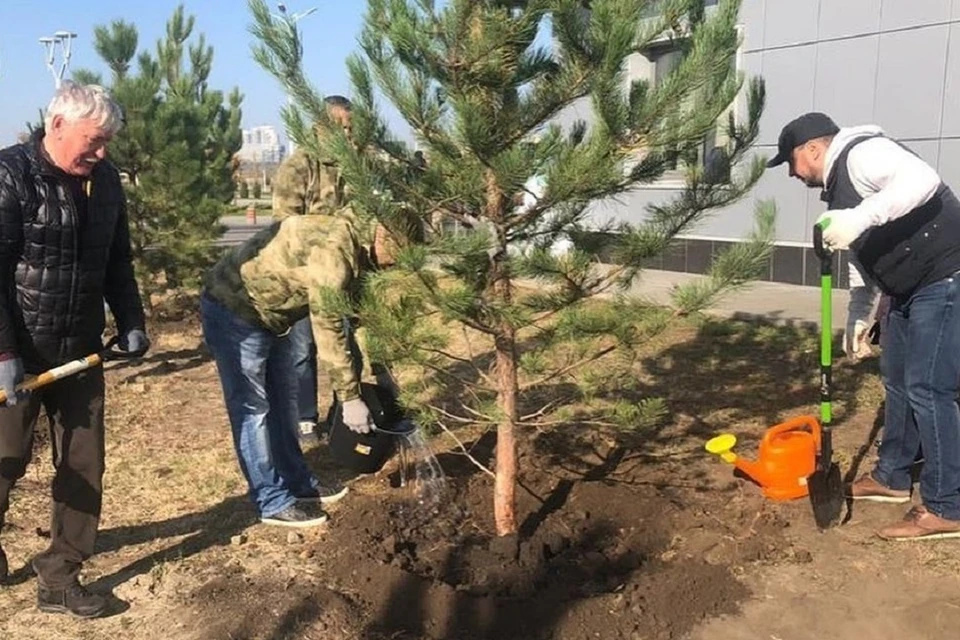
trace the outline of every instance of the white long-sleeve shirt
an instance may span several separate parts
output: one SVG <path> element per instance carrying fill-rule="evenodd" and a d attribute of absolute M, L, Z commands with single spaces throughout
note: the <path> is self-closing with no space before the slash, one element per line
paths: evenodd
<path fill-rule="evenodd" d="M 847 156 L 847 169 L 852 185 L 863 200 L 858 206 L 841 214 L 864 216 L 870 227 L 879 226 L 901 217 L 930 200 L 942 183 L 937 171 L 920 158 L 887 137 L 873 137 L 852 148 Z M 850 297 L 848 307 L 847 331 L 851 333 L 858 319 L 867 323 L 880 289 L 865 273 L 851 252 L 850 269 Z M 883 134 L 883 130 L 877 126 L 869 125 L 842 129 L 834 138 L 826 153 L 824 175 L 829 176 L 837 158 L 846 147 L 858 138 Z"/>

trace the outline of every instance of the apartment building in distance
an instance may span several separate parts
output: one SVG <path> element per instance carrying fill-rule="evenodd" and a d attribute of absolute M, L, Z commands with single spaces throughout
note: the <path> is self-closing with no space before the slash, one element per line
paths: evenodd
<path fill-rule="evenodd" d="M 237 155 L 242 162 L 251 164 L 272 165 L 279 164 L 285 156 L 285 148 L 275 127 L 267 125 L 242 130 L 242 145 Z"/>

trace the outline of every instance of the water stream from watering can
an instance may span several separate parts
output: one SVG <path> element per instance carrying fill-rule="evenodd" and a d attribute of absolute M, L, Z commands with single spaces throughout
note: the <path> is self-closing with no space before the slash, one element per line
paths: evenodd
<path fill-rule="evenodd" d="M 447 488 L 446 477 L 440 464 L 419 427 L 416 427 L 407 434 L 400 436 L 399 458 L 399 469 L 400 487 L 409 489 L 412 499 L 412 509 L 420 516 L 429 517 L 435 514 L 441 505 Z"/>

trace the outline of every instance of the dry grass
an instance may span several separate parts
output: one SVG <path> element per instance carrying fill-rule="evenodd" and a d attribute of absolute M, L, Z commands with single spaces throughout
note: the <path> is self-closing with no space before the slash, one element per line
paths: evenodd
<path fill-rule="evenodd" d="M 28 559 L 48 544 L 51 466 L 45 441 L 38 443 L 36 459 L 14 495 L 3 538 L 16 578 L 0 600 L 0 631 L 7 637 L 27 640 L 54 638 L 203 638 L 202 629 L 225 612 L 207 609 L 192 596 L 215 577 L 236 574 L 248 582 L 282 580 L 292 566 L 302 574 L 321 573 L 322 558 L 302 557 L 281 532 L 257 526 L 244 494 L 246 486 L 238 470 L 214 365 L 206 358 L 196 321 L 189 319 L 155 329 L 155 346 L 145 362 L 132 366 L 116 363 L 108 365 L 107 442 L 108 469 L 98 554 L 85 566 L 85 579 L 125 600 L 130 609 L 102 620 L 79 622 L 34 611 L 35 583 L 23 568 Z M 732 430 L 742 437 L 745 448 L 768 426 L 786 417 L 816 411 L 816 338 L 803 329 L 691 318 L 677 321 L 629 357 L 617 355 L 567 373 L 535 393 L 526 410 L 561 399 L 566 402 L 539 416 L 544 425 L 574 415 L 567 425 L 531 426 L 526 435 L 570 442 L 572 459 L 589 460 L 581 435 L 595 433 L 612 441 L 624 436 L 622 429 L 583 426 L 619 401 L 661 396 L 671 411 L 667 419 L 655 429 L 641 432 L 635 446 L 647 456 L 676 457 L 679 470 L 686 460 L 702 460 L 702 442 L 717 431 Z M 858 424 L 871 419 L 881 393 L 871 364 L 843 368 L 837 377 L 840 421 Z M 912 554 L 919 571 L 960 569 L 956 556 L 947 542 L 908 552 L 871 543 L 853 529 L 850 534 L 860 547 L 864 571 L 885 563 L 896 553 Z M 460 355 L 483 359 L 477 340 L 468 336 L 455 338 L 452 347 Z M 464 424 L 457 432 L 464 442 L 475 441 L 488 427 Z M 381 482 L 359 482 L 353 490 L 372 495 L 384 489 Z M 319 469 L 328 463 L 319 449 L 308 454 Z M 441 435 L 436 448 L 456 449 L 451 436 Z M 421 379 L 421 371 L 403 371 L 400 380 Z M 246 535 L 244 544 L 231 544 L 232 536 Z M 848 456 L 857 443 L 853 440 L 843 445 Z M 323 531 L 307 533 L 309 539 L 320 539 Z"/>
<path fill-rule="evenodd" d="M 15 491 L 7 521 L 16 527 L 5 532 L 3 543 L 20 584 L 7 588 L 0 604 L 0 619 L 9 637 L 106 637 L 121 628 L 126 636 L 142 625 L 136 619 L 160 614 L 164 606 L 152 611 L 150 595 L 179 570 L 192 549 L 182 542 L 210 531 L 211 542 L 219 539 L 218 526 L 232 527 L 233 515 L 249 520 L 240 498 L 245 488 L 234 457 L 214 366 L 202 354 L 197 326 L 191 324 L 178 330 L 157 333 L 152 353 L 143 364 L 131 367 L 118 362 L 107 365 L 107 468 L 99 553 L 87 566 L 86 579 L 121 587 L 116 594 L 140 605 L 136 618 L 124 615 L 84 624 L 62 618 L 39 615 L 33 611 L 34 583 L 24 575 L 24 562 L 48 545 L 51 467 L 45 437 L 38 444 L 34 463 Z M 237 515 L 225 511 L 218 523 L 206 516 L 232 497 Z"/>

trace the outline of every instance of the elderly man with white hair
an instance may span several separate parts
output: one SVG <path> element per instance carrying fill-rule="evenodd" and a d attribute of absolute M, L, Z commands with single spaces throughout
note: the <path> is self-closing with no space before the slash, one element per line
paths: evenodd
<path fill-rule="evenodd" d="M 106 598 L 87 591 L 77 580 L 83 561 L 92 555 L 100 518 L 104 464 L 104 372 L 99 366 L 27 394 L 15 391 L 23 378 L 101 350 L 105 326 L 104 299 L 116 320 L 120 348 L 132 356 L 142 355 L 149 348 L 140 294 L 134 277 L 124 193 L 117 169 L 105 160 L 107 145 L 123 124 L 122 110 L 102 87 L 64 82 L 46 109 L 44 130 L 35 133 L 28 141 L 0 150 L 0 387 L 6 392 L 7 402 L 0 407 L 0 525 L 8 508 L 10 490 L 29 464 L 34 431 L 42 404 L 49 423 L 55 470 L 52 486 L 53 508 L 50 547 L 32 560 L 38 579 L 38 606 L 42 611 L 69 613 L 82 617 L 97 617 L 105 611 Z M 7 576 L 7 559 L 0 549 L 0 582 Z"/>

